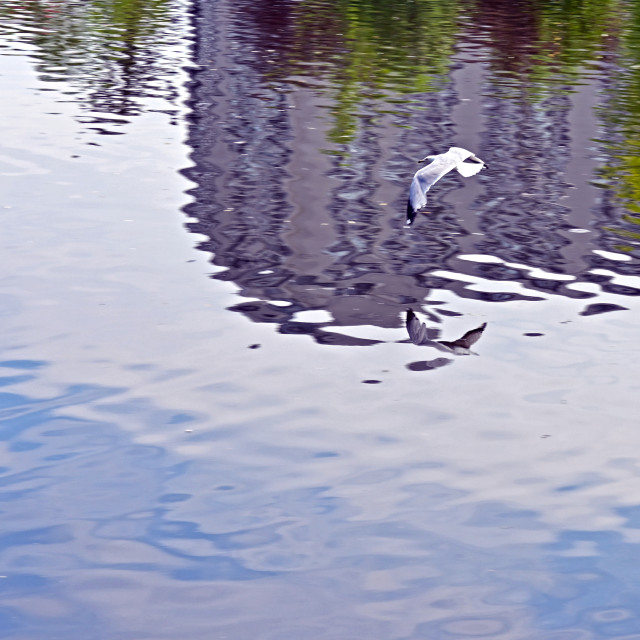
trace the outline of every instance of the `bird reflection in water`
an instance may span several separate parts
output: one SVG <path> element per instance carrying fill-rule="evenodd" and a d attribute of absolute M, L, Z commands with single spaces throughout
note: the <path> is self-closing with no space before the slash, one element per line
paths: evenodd
<path fill-rule="evenodd" d="M 418 319 L 413 310 L 409 308 L 406 313 L 406 326 L 410 339 L 413 344 L 424 346 L 430 346 L 443 351 L 457 355 L 478 355 L 470 349 L 481 337 L 486 326 L 486 322 L 474 329 L 468 331 L 462 336 L 456 340 L 452 341 L 435 340 L 439 335 L 439 330 L 434 328 L 429 328 L 422 322 Z"/>

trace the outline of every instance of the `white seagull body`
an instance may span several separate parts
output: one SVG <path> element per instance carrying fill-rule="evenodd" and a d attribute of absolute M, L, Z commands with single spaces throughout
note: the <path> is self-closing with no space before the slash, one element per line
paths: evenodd
<path fill-rule="evenodd" d="M 426 194 L 435 183 L 446 174 L 455 168 L 463 177 L 469 177 L 476 174 L 484 167 L 485 163 L 468 150 L 457 147 L 451 147 L 447 152 L 439 155 L 428 156 L 419 162 L 431 160 L 429 164 L 416 172 L 411 183 L 407 209 L 407 224 L 411 225 L 418 211 L 427 204 Z"/>

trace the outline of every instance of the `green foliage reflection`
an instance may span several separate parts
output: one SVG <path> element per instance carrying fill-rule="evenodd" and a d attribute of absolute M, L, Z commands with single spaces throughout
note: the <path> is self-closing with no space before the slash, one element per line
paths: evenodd
<path fill-rule="evenodd" d="M 379 0 L 337 0 L 331 4 L 321 0 L 302 0 L 294 9 L 296 44 L 290 63 L 299 72 L 298 64 L 309 61 L 309 42 L 316 43 L 311 58 L 319 62 L 330 60 L 332 64 L 325 71 L 325 76 L 333 90 L 335 105 L 333 109 L 334 123 L 329 138 L 336 143 L 351 139 L 355 132 L 359 105 L 368 100 L 394 94 L 405 95 L 436 90 L 445 80 L 454 48 L 460 2 L 456 0 L 405 0 L 394 2 L 386 2 Z"/>
<path fill-rule="evenodd" d="M 615 64 L 616 73 L 611 75 L 609 82 L 609 99 L 600 110 L 601 119 L 605 125 L 607 136 L 605 140 L 601 141 L 607 152 L 607 162 L 601 173 L 609 189 L 613 191 L 617 199 L 632 215 L 622 215 L 618 226 L 606 228 L 607 231 L 619 238 L 623 238 L 637 249 L 640 244 L 640 166 L 640 4 L 631 2 L 621 22 L 617 40 Z"/>
<path fill-rule="evenodd" d="M 333 111 L 334 121 L 330 137 L 336 143 L 353 138 L 360 106 L 371 99 L 395 95 L 397 100 L 410 100 L 412 95 L 438 90 L 445 81 L 459 40 L 481 43 L 484 50 L 479 53 L 488 64 L 493 81 L 517 89 L 512 95 L 533 101 L 579 82 L 586 71 L 599 64 L 616 43 L 625 16 L 623 0 L 532 0 L 516 3 L 499 0 L 403 0 L 392 2 L 377 0 L 301 0 L 293 9 L 294 47 L 282 70 L 295 75 L 322 74 L 332 93 L 335 103 Z"/>
<path fill-rule="evenodd" d="M 138 99 L 141 95 L 171 98 L 175 92 L 170 79 L 174 72 L 158 53 L 162 45 L 166 44 L 175 28 L 172 23 L 176 3 L 171 0 L 71 0 L 64 2 L 33 0 L 25 3 L 13 1 L 0 5 L 0 19 L 6 32 L 18 31 L 21 39 L 33 47 L 32 53 L 41 79 L 49 81 L 67 81 L 80 93 L 85 95 L 91 110 L 126 116 L 134 115 L 141 110 Z"/>

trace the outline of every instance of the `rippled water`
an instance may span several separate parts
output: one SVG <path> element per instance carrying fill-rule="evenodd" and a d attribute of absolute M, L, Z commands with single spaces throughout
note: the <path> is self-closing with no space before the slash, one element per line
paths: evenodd
<path fill-rule="evenodd" d="M 0 6 L 0 71 L 3 81 L 0 150 L 2 190 L 0 380 L 0 633 L 8 639 L 88 639 L 501 638 L 568 640 L 640 637 L 638 403 L 639 179 L 640 14 L 635 2 L 539 2 L 314 0 L 261 2 L 142 0 L 43 1 Z M 468 180 L 450 173 L 429 191 L 427 213 L 404 227 L 407 191 L 418 159 L 454 145 L 472 149 L 489 167 Z M 487 322 L 471 355 L 457 355 L 442 345 Z M 429 346 L 411 344 L 404 324 L 410 307 L 429 328 Z"/>

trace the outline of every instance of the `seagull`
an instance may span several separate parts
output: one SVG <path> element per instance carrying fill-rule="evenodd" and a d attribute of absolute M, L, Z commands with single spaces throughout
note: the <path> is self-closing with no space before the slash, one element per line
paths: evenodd
<path fill-rule="evenodd" d="M 456 340 L 452 341 L 437 341 L 432 339 L 433 332 L 437 337 L 438 331 L 436 330 L 427 328 L 425 324 L 418 319 L 413 310 L 409 308 L 406 315 L 406 326 L 411 342 L 417 345 L 431 346 L 443 351 L 451 352 L 457 355 L 464 355 L 475 354 L 471 350 L 471 346 L 479 340 L 486 326 L 486 322 L 474 329 L 467 331 L 463 336 Z"/>
<path fill-rule="evenodd" d="M 431 161 L 430 163 L 416 172 L 411 183 L 407 209 L 407 226 L 412 224 L 419 210 L 425 206 L 427 201 L 426 194 L 437 181 L 454 168 L 464 177 L 469 177 L 477 173 L 487 165 L 468 150 L 458 147 L 451 147 L 446 153 L 428 156 L 417 162 Z"/>

